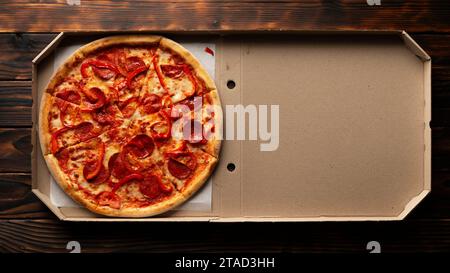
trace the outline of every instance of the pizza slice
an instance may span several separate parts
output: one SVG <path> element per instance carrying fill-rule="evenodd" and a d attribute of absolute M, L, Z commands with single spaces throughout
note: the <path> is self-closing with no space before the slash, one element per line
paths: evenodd
<path fill-rule="evenodd" d="M 190 97 L 180 102 L 175 104 L 171 107 L 172 135 L 172 140 L 184 140 L 190 149 L 199 149 L 215 157 L 219 156 L 222 133 L 221 120 L 222 122 L 222 113 L 218 96 L 217 91 L 213 90 L 210 92 L 206 93 L 201 96 Z"/>
<path fill-rule="evenodd" d="M 132 47 L 118 46 L 113 46 L 102 51 L 93 51 L 88 57 L 83 60 L 77 60 L 72 63 L 74 67 L 65 69 L 70 69 L 70 73 L 64 78 L 55 78 L 49 85 L 46 91 L 51 94 L 66 99 L 87 109 L 96 109 L 102 107 L 105 103 L 118 101 L 123 102 L 133 97 L 138 97 L 141 89 L 145 81 L 145 77 L 151 65 L 151 53 L 157 45 L 157 42 L 153 45 L 137 45 Z"/>
<path fill-rule="evenodd" d="M 138 217 L 143 213 L 147 214 L 158 213 L 179 203 L 185 199 L 165 177 L 158 161 L 157 151 L 150 137 L 140 134 L 135 135 L 123 127 L 117 127 L 98 136 L 81 143 L 62 149 L 54 154 L 46 155 L 46 159 L 52 166 L 54 178 L 66 180 L 61 186 L 70 187 L 69 191 L 73 198 L 89 208 L 95 208 L 108 215 L 118 215 L 120 210 L 121 215 L 134 216 Z"/>
<path fill-rule="evenodd" d="M 41 106 L 41 121 L 39 129 L 41 133 L 41 143 L 44 154 L 55 153 L 61 149 L 90 139 L 99 135 L 109 127 L 121 122 L 120 112 L 117 112 L 117 108 L 112 105 L 106 105 L 94 112 L 90 111 L 85 111 L 78 105 L 54 96 L 48 94 L 44 94 Z M 42 116 L 45 112 L 46 118 Z"/>
<path fill-rule="evenodd" d="M 198 143 L 190 142 L 182 138 L 175 138 L 173 134 L 175 130 L 174 121 L 168 112 L 171 108 L 162 109 L 158 112 L 134 120 L 128 125 L 134 132 L 139 130 L 149 136 L 153 139 L 160 158 L 159 165 L 163 172 L 165 179 L 175 185 L 178 190 L 187 196 L 199 188 L 205 181 L 206 177 L 210 175 L 217 161 L 215 157 L 201 149 L 208 146 L 209 141 Z"/>
<path fill-rule="evenodd" d="M 178 190 L 185 196 L 189 196 L 200 188 L 206 180 L 207 177 L 211 175 L 213 169 L 217 162 L 218 159 L 200 149 L 196 149 L 186 144 L 186 141 L 175 141 L 171 139 L 166 141 L 158 141 L 156 146 L 159 151 L 164 156 L 164 164 L 162 168 L 168 181 L 175 185 Z"/>
<path fill-rule="evenodd" d="M 160 43 L 158 48 L 153 51 L 152 63 L 148 73 L 146 82 L 142 90 L 145 95 L 149 93 L 161 96 L 168 95 L 171 99 L 172 103 L 176 103 L 186 99 L 195 95 L 200 95 L 215 89 L 215 85 L 201 66 L 197 59 L 190 54 L 185 54 L 185 49 L 169 40 L 163 38 Z"/>

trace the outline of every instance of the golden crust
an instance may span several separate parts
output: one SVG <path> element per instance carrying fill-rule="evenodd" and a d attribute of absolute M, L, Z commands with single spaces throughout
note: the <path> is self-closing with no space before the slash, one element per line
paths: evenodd
<path fill-rule="evenodd" d="M 116 36 L 99 39 L 84 46 L 79 49 L 70 57 L 66 61 L 54 74 L 49 83 L 40 101 L 40 109 L 38 125 L 40 144 L 48 167 L 52 175 L 62 189 L 73 199 L 91 211 L 102 215 L 118 217 L 146 217 L 151 216 L 165 212 L 179 205 L 184 202 L 202 186 L 214 170 L 220 150 L 221 142 L 220 138 L 211 141 L 213 147 L 211 157 L 204 170 L 197 174 L 193 180 L 184 188 L 182 193 L 176 192 L 166 200 L 154 204 L 147 207 L 140 208 L 132 207 L 126 207 L 119 209 L 115 209 L 108 206 L 100 206 L 91 198 L 86 198 L 85 193 L 77 188 L 79 186 L 71 182 L 69 177 L 61 169 L 55 156 L 50 153 L 51 134 L 48 130 L 49 126 L 48 116 L 52 106 L 53 99 L 52 94 L 55 87 L 63 81 L 73 69 L 92 53 L 107 47 L 120 44 L 127 45 L 152 44 L 169 49 L 178 54 L 189 64 L 193 67 L 197 75 L 205 84 L 207 89 L 211 92 L 214 105 L 220 106 L 220 100 L 214 82 L 193 55 L 183 47 L 177 43 L 165 38 L 159 36 L 141 35 L 131 35 L 127 36 Z M 219 113 L 215 118 L 218 125 L 222 125 L 222 113 Z"/>
<path fill-rule="evenodd" d="M 40 109 L 38 123 L 38 131 L 41 148 L 42 151 L 44 155 L 46 155 L 50 153 L 50 148 L 51 134 L 49 131 L 49 123 L 48 116 L 51 111 L 52 106 L 53 102 L 53 98 L 50 94 L 46 93 L 43 93 L 42 96 L 40 104 Z"/>
<path fill-rule="evenodd" d="M 118 209 L 114 209 L 107 206 L 100 206 L 96 205 L 90 206 L 85 206 L 90 210 L 96 213 L 108 216 L 119 217 L 130 217 L 134 218 L 143 217 L 147 217 L 152 216 L 163 213 L 176 207 L 186 201 L 186 198 L 180 193 L 176 192 L 175 194 L 171 196 L 167 199 L 161 202 L 156 203 L 147 207 L 140 208 L 136 208 L 130 207 Z"/>
<path fill-rule="evenodd" d="M 196 73 L 196 76 L 200 78 L 204 82 L 206 87 L 208 91 L 210 90 L 217 89 L 214 82 L 200 63 L 195 56 L 192 55 L 189 51 L 179 44 L 171 40 L 166 38 L 162 38 L 159 45 L 161 48 L 165 48 L 171 50 L 182 57 L 186 62 L 191 65 Z"/>

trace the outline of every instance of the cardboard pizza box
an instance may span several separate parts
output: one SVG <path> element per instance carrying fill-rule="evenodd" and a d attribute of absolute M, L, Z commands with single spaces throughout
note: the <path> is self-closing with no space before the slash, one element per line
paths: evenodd
<path fill-rule="evenodd" d="M 41 153 L 37 131 L 38 113 L 41 94 L 55 69 L 55 59 L 61 58 L 59 48 L 87 42 L 118 33 L 60 33 L 33 61 L 33 80 L 32 187 L 34 192 L 61 220 L 76 221 L 201 221 L 224 222 L 263 221 L 339 221 L 402 220 L 431 191 L 431 132 L 429 124 L 431 117 L 431 59 L 405 31 L 300 31 L 295 32 L 221 33 L 162 33 L 168 38 L 189 43 L 204 42 L 214 45 L 214 73 L 224 112 L 224 138 L 219 162 L 211 179 L 210 188 L 202 202 L 210 202 L 210 206 L 203 210 L 187 209 L 174 210 L 158 216 L 146 218 L 111 218 L 94 214 L 79 206 L 56 205 L 51 196 L 51 177 Z"/>

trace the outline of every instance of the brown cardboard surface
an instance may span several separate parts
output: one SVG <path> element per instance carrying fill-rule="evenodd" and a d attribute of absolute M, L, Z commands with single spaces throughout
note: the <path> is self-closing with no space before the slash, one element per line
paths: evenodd
<path fill-rule="evenodd" d="M 280 141 L 278 150 L 264 153 L 259 150 L 261 141 L 224 141 L 219 163 L 213 177 L 213 209 L 211 213 L 170 212 L 157 217 L 140 219 L 117 219 L 98 216 L 80 208 L 56 208 L 48 201 L 48 184 L 43 182 L 49 174 L 41 155 L 34 125 L 33 138 L 33 192 L 62 219 L 73 221 L 326 221 L 401 220 L 424 198 L 431 188 L 430 162 L 431 144 L 429 123 L 431 116 L 431 62 L 429 56 L 404 32 L 350 32 L 298 33 L 287 35 L 227 35 L 218 40 L 216 47 L 216 82 L 224 109 L 226 105 L 280 105 Z M 35 104 L 40 102 L 40 94 L 54 69 L 46 64 L 52 57 L 52 51 L 61 39 L 68 43 L 77 36 L 61 35 L 34 61 L 33 96 Z M 237 86 L 230 91 L 226 85 L 227 80 L 234 80 Z M 227 171 L 227 163 L 233 163 L 237 166 L 234 172 Z M 33 113 L 33 120 L 36 125 L 37 114 Z M 34 112 L 39 110 L 34 104 Z"/>

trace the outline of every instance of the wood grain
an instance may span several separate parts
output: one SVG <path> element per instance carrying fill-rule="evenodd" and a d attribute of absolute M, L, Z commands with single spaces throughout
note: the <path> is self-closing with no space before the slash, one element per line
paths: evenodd
<path fill-rule="evenodd" d="M 15 173 L 6 174 L 0 174 L 0 219 L 45 218 L 56 218 L 51 212 L 31 191 L 31 174 Z"/>
<path fill-rule="evenodd" d="M 21 34 L 17 33 L 5 34 L 4 33 L 0 35 L 0 80 L 31 80 L 31 60 L 56 36 L 53 34 Z M 0 25 L 4 25 L 0 18 Z M 3 10 L 3 7 L 1 9 L 0 14 Z M 1 2 L 0 5 L 4 5 Z"/>
<path fill-rule="evenodd" d="M 31 142 L 31 129 L 27 128 L 22 129 L 4 128 L 0 128 L 0 172 L 25 172 L 29 173 L 31 170 L 31 151 L 32 147 Z"/>
<path fill-rule="evenodd" d="M 242 252 L 344 252 L 367 253 L 366 246 L 367 242 L 374 240 L 380 241 L 383 253 L 396 252 L 427 252 L 450 251 L 450 222 L 436 220 L 391 222 L 329 223 L 241 223 L 237 224 L 225 223 L 110 223 L 106 225 L 102 223 L 77 223 L 61 222 L 53 220 L 0 220 L 0 250 L 18 252 L 67 252 L 66 247 L 68 241 L 78 241 L 81 245 L 81 251 L 86 253 L 93 252 L 203 252 L 224 253 L 237 251 Z M 188 235 L 180 230 L 189 231 Z"/>
<path fill-rule="evenodd" d="M 32 32 L 83 31 L 124 30 L 133 31 L 152 30 L 203 30 L 207 31 L 224 30 L 274 30 L 313 29 L 405 29 L 410 32 L 435 32 L 450 32 L 450 3 L 446 1 L 422 1 L 418 0 L 400 1 L 382 1 L 382 6 L 369 6 L 366 0 L 346 0 L 336 1 L 314 0 L 297 1 L 293 0 L 280 1 L 183 1 L 179 0 L 163 1 L 107 1 L 103 0 L 87 1 L 80 1 L 81 5 L 69 5 L 67 1 L 42 1 L 0 1 L 1 8 L 0 13 L 1 31 L 14 32 Z"/>
<path fill-rule="evenodd" d="M 383 252 L 427 252 L 450 251 L 450 141 L 450 19 L 450 1 L 438 0 L 383 1 L 381 6 L 368 6 L 365 0 L 346 0 L 336 1 L 314 0 L 297 1 L 293 0 L 274 1 L 258 0 L 230 1 L 207 0 L 133 1 L 134 2 L 105 0 L 81 1 L 81 6 L 70 6 L 66 0 L 24 0 L 8 1 L 0 0 L 0 32 L 18 32 L 16 33 L 0 33 L 0 252 L 68 252 L 65 248 L 68 240 L 80 241 L 83 252 L 149 252 L 198 251 L 219 253 L 241 251 L 348 252 L 365 252 L 366 242 L 373 240 L 380 241 Z M 72 223 L 57 221 L 54 216 L 31 192 L 30 158 L 31 148 L 31 61 L 57 34 L 48 32 L 71 31 L 217 31 L 244 30 L 296 30 L 300 29 L 320 30 L 325 29 L 405 29 L 432 56 L 432 116 L 433 139 L 432 150 L 432 191 L 420 205 L 403 222 L 337 223 L 253 223 L 231 224 L 205 223 Z"/>
<path fill-rule="evenodd" d="M 6 34 L 4 33 L 0 35 L 0 43 L 2 46 L 0 49 L 0 80 L 31 80 L 31 61 L 57 34 Z M 450 35 L 411 34 L 412 36 L 419 44 L 433 59 L 433 93 L 441 93 L 449 90 L 450 84 Z"/>
<path fill-rule="evenodd" d="M 32 127 L 31 112 L 32 103 L 31 90 L 31 81 L 0 81 L 0 127 Z"/>

